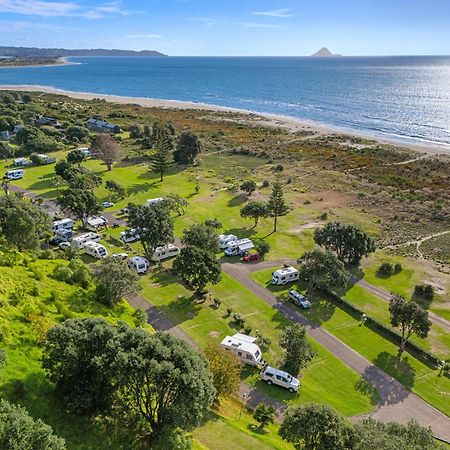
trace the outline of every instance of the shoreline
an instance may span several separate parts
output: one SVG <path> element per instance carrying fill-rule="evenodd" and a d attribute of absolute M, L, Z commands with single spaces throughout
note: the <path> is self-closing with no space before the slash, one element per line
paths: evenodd
<path fill-rule="evenodd" d="M 38 64 L 20 65 L 0 66 L 0 69 L 18 69 L 30 67 L 30 68 L 49 67 L 54 67 L 70 65 L 75 65 L 80 64 L 82 63 L 73 62 L 68 59 L 68 57 L 62 57 L 55 59 L 55 63 L 45 64 Z"/>
<path fill-rule="evenodd" d="M 384 137 L 333 126 L 288 116 L 259 112 L 237 108 L 227 107 L 197 102 L 139 97 L 133 97 L 72 91 L 55 88 L 50 86 L 32 85 L 0 85 L 0 90 L 31 92 L 42 92 L 48 94 L 65 95 L 76 99 L 87 100 L 99 99 L 118 104 L 136 104 L 143 107 L 154 108 L 179 109 L 192 109 L 217 112 L 228 112 L 240 114 L 256 119 L 261 126 L 283 127 L 293 132 L 309 131 L 317 135 L 337 134 L 371 140 L 381 144 L 386 144 L 409 149 L 414 151 L 431 154 L 440 154 L 450 156 L 450 144 L 406 142 L 400 139 Z M 60 66 L 78 64 L 67 60 L 67 58 L 59 58 L 62 62 L 51 66 Z M 32 66 L 18 66 L 18 68 Z M 43 65 L 33 67 L 45 67 Z"/>

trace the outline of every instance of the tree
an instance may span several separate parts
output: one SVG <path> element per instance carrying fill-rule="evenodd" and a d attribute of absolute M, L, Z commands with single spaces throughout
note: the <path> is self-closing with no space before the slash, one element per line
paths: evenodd
<path fill-rule="evenodd" d="M 129 205 L 128 222 L 129 227 L 135 229 L 140 238 L 141 244 L 146 255 L 151 259 L 157 246 L 167 244 L 173 242 L 174 238 L 173 231 L 173 221 L 166 206 L 161 203 L 149 206 L 137 205 Z"/>
<path fill-rule="evenodd" d="M 182 241 L 183 244 L 187 246 L 194 246 L 201 249 L 208 251 L 214 254 L 220 250 L 218 237 L 214 231 L 214 229 L 204 224 L 194 224 L 189 228 L 184 230 Z"/>
<path fill-rule="evenodd" d="M 107 170 L 111 172 L 113 163 L 120 159 L 121 153 L 121 149 L 118 143 L 114 140 L 112 136 L 108 134 L 98 134 L 95 139 L 92 145 L 92 154 L 96 157 L 104 162 L 107 167 Z"/>
<path fill-rule="evenodd" d="M 81 170 L 70 163 L 66 160 L 59 160 L 55 165 L 55 173 L 63 179 L 68 182 L 69 182 L 76 176 L 81 173 Z"/>
<path fill-rule="evenodd" d="M 211 218 L 213 219 L 206 219 L 204 222 L 205 225 L 214 229 L 219 229 L 222 227 L 222 223 L 216 218 Z"/>
<path fill-rule="evenodd" d="M 253 229 L 257 226 L 260 218 L 267 217 L 268 211 L 267 205 L 261 202 L 255 201 L 250 201 L 243 206 L 240 211 L 240 215 L 244 218 L 250 218 L 254 220 L 254 224 Z"/>
<path fill-rule="evenodd" d="M 15 153 L 15 151 L 14 147 L 13 147 L 6 142 L 0 142 L 0 158 L 7 160 L 9 158 L 13 157 Z"/>
<path fill-rule="evenodd" d="M 197 135 L 188 131 L 186 131 L 181 133 L 177 142 L 176 148 L 173 154 L 174 159 L 177 163 L 182 164 L 193 164 L 196 158 L 201 151 L 201 144 L 199 140 Z"/>
<path fill-rule="evenodd" d="M 257 186 L 255 181 L 251 180 L 246 180 L 240 185 L 240 189 L 248 195 L 250 196 L 256 189 Z"/>
<path fill-rule="evenodd" d="M 185 209 L 188 205 L 189 204 L 187 200 L 178 194 L 167 194 L 165 201 L 167 201 L 170 209 L 175 212 L 180 216 L 185 214 Z"/>
<path fill-rule="evenodd" d="M 188 246 L 181 249 L 180 253 L 175 260 L 172 269 L 200 295 L 208 283 L 217 284 L 220 280 L 221 268 L 220 264 L 213 253 L 204 249 L 192 246 Z"/>
<path fill-rule="evenodd" d="M 60 188 L 66 184 L 66 180 L 64 180 L 61 176 L 57 175 L 55 175 L 50 178 L 50 179 L 52 186 L 54 186 L 56 189 L 59 194 L 59 192 Z"/>
<path fill-rule="evenodd" d="M 10 195 L 9 194 L 10 181 L 9 179 L 4 177 L 1 182 L 1 186 L 6 196 Z"/>
<path fill-rule="evenodd" d="M 122 199 L 125 198 L 126 194 L 126 189 L 117 182 L 114 180 L 107 180 L 105 184 L 105 188 L 110 192 L 110 196 L 111 196 L 115 193 L 118 197 Z"/>
<path fill-rule="evenodd" d="M 69 152 L 66 158 L 68 163 L 79 166 L 87 159 L 85 154 L 82 150 L 78 149 L 76 149 Z"/>
<path fill-rule="evenodd" d="M 36 420 L 31 417 L 25 408 L 10 403 L 4 399 L 0 399 L 0 448 L 3 450 L 18 450 L 22 449 L 39 450 L 66 450 L 65 440 L 59 437 L 54 434 L 52 428 L 39 419 Z"/>
<path fill-rule="evenodd" d="M 207 412 L 214 398 L 215 394 L 212 377 L 204 357 L 184 342 L 168 334 L 159 332 L 152 335 L 141 329 L 131 329 L 123 324 L 119 346 L 120 351 L 114 366 L 119 377 L 120 393 L 121 401 L 125 403 L 126 407 L 140 416 L 149 425 L 152 440 L 158 439 L 162 433 L 178 428 L 187 429 L 197 425 Z"/>
<path fill-rule="evenodd" d="M 59 196 L 57 200 L 62 209 L 63 210 L 73 215 L 84 223 L 86 225 L 88 217 L 94 216 L 100 212 L 101 207 L 99 202 L 91 190 L 73 188 L 69 188 L 64 191 L 61 196 Z"/>
<path fill-rule="evenodd" d="M 71 189 L 92 190 L 101 185 L 102 179 L 97 175 L 93 172 L 84 169 L 79 171 L 69 180 L 69 184 Z"/>
<path fill-rule="evenodd" d="M 349 448 L 348 442 L 351 434 L 351 427 L 339 413 L 329 406 L 312 403 L 308 405 L 291 409 L 287 413 L 280 427 L 279 432 L 280 436 L 285 440 L 293 444 L 297 450 L 345 450 Z"/>
<path fill-rule="evenodd" d="M 406 301 L 401 295 L 393 295 L 390 300 L 389 308 L 391 325 L 400 329 L 401 333 L 400 353 L 404 352 L 406 343 L 410 337 L 414 334 L 421 338 L 426 338 L 431 327 L 431 322 L 428 317 L 428 312 L 424 310 L 414 301 Z"/>
<path fill-rule="evenodd" d="M 297 376 L 301 369 L 304 369 L 317 354 L 308 341 L 306 334 L 306 328 L 300 324 L 296 323 L 287 327 L 286 327 L 282 335 L 281 335 L 279 343 L 281 348 L 283 348 L 285 352 L 283 360 L 283 368 L 294 376 Z"/>
<path fill-rule="evenodd" d="M 16 247 L 20 250 L 24 249 L 31 250 L 39 248 L 40 238 L 48 234 L 51 227 L 49 214 L 26 199 L 14 194 L 0 197 L 0 235 L 4 236 L 8 245 Z"/>
<path fill-rule="evenodd" d="M 228 352 L 218 345 L 210 344 L 205 348 L 205 355 L 209 365 L 209 370 L 211 371 L 213 378 L 213 383 L 216 390 L 216 398 L 233 396 L 238 391 L 240 382 L 240 375 L 242 367 L 241 363 L 234 354 Z"/>
<path fill-rule="evenodd" d="M 343 224 L 339 222 L 329 222 L 322 228 L 316 229 L 314 233 L 314 239 L 317 244 L 335 253 L 339 260 L 346 264 L 358 265 L 363 256 L 367 256 L 375 251 L 375 244 L 373 239 L 358 227 L 351 225 Z"/>
<path fill-rule="evenodd" d="M 258 240 L 255 244 L 255 250 L 262 256 L 266 255 L 270 250 L 270 245 L 266 242 L 262 240 Z"/>
<path fill-rule="evenodd" d="M 42 365 L 45 370 L 50 381 L 56 385 L 57 394 L 67 409 L 75 413 L 88 414 L 94 414 L 107 410 L 111 404 L 113 394 L 116 390 L 115 375 L 112 364 L 117 357 L 117 330 L 103 319 L 97 318 L 86 318 L 69 320 L 57 325 L 48 331 L 43 350 Z"/>
<path fill-rule="evenodd" d="M 267 204 L 267 211 L 269 216 L 274 218 L 274 223 L 273 232 L 277 231 L 277 224 L 278 218 L 287 215 L 289 212 L 289 208 L 286 204 L 284 199 L 284 195 L 282 186 L 280 182 L 276 181 L 273 185 L 272 192 Z"/>
<path fill-rule="evenodd" d="M 268 424 L 273 422 L 273 418 L 275 413 L 275 410 L 272 405 L 266 405 L 263 403 L 259 403 L 255 409 L 253 415 L 254 419 L 258 422 L 260 430 L 263 430 Z"/>
<path fill-rule="evenodd" d="M 140 290 L 139 277 L 136 272 L 130 269 L 125 262 L 111 257 L 103 258 L 95 273 L 95 279 L 97 284 L 96 289 L 96 296 L 101 302 L 114 307 L 123 297 L 135 295 Z"/>
<path fill-rule="evenodd" d="M 312 293 L 317 288 L 323 286 L 331 287 L 336 286 L 342 287 L 346 285 L 348 277 L 348 273 L 345 268 L 342 262 L 338 260 L 336 256 L 330 252 L 317 249 L 307 252 L 297 261 L 301 264 L 299 271 L 300 271 L 300 277 L 308 282 L 308 293 Z"/>
<path fill-rule="evenodd" d="M 160 181 L 162 182 L 165 175 L 171 166 L 173 161 L 173 157 L 171 149 L 170 138 L 166 129 L 162 128 L 157 134 L 153 149 L 153 153 L 149 156 L 150 161 L 149 165 L 151 170 L 156 173 L 160 175 Z"/>
<path fill-rule="evenodd" d="M 90 134 L 89 130 L 86 127 L 82 126 L 71 126 L 66 129 L 65 134 L 68 141 L 76 143 L 80 142 L 84 142 L 88 141 Z"/>

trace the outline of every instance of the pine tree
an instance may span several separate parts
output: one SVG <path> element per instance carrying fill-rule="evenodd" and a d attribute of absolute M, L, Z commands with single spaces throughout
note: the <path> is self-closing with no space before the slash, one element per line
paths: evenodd
<path fill-rule="evenodd" d="M 274 218 L 274 223 L 273 232 L 277 231 L 277 222 L 279 217 L 287 215 L 289 212 L 289 208 L 285 202 L 283 189 L 281 183 L 277 181 L 273 185 L 272 193 L 267 204 L 267 209 L 269 216 Z"/>
<path fill-rule="evenodd" d="M 149 164 L 152 171 L 158 173 L 160 176 L 160 181 L 163 181 L 164 176 L 167 172 L 173 163 L 173 158 L 170 137 L 165 129 L 160 129 L 156 137 L 156 138 L 152 155 L 150 157 L 150 162 Z"/>

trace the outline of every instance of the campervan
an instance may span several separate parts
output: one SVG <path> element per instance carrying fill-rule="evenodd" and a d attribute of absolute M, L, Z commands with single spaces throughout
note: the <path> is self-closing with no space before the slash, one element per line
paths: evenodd
<path fill-rule="evenodd" d="M 72 219 L 66 218 L 65 219 L 59 220 L 53 222 L 53 231 L 55 232 L 59 230 L 72 230 L 74 226 L 74 222 Z"/>
<path fill-rule="evenodd" d="M 292 267 L 285 267 L 272 273 L 272 278 L 271 283 L 276 285 L 280 285 L 290 283 L 299 280 L 299 272 L 296 268 Z"/>
<path fill-rule="evenodd" d="M 91 156 L 91 152 L 89 148 L 85 147 L 81 147 L 76 150 L 80 151 L 87 157 Z"/>
<path fill-rule="evenodd" d="M 54 230 L 53 238 L 55 241 L 66 242 L 72 239 L 73 233 L 72 229 L 59 229 L 55 231 Z"/>
<path fill-rule="evenodd" d="M 83 249 L 85 253 L 98 259 L 105 258 L 108 254 L 107 250 L 106 249 L 103 245 L 98 243 L 99 242 L 88 241 L 83 244 Z"/>
<path fill-rule="evenodd" d="M 226 248 L 225 251 L 225 255 L 228 256 L 237 256 L 242 255 L 246 252 L 253 248 L 254 246 L 253 242 L 250 239 L 246 238 L 245 239 L 241 239 L 236 241 L 232 241 L 228 243 Z"/>
<path fill-rule="evenodd" d="M 150 263 L 149 262 L 146 258 L 138 256 L 137 256 L 129 258 L 128 263 L 127 263 L 129 268 L 135 270 L 138 274 L 147 272 L 150 267 Z"/>
<path fill-rule="evenodd" d="M 98 243 L 99 242 L 101 238 L 98 234 L 93 232 L 89 232 L 76 237 L 72 239 L 72 244 L 74 247 L 79 249 L 83 247 L 83 245 L 87 242 L 94 242 Z"/>
<path fill-rule="evenodd" d="M 146 201 L 147 206 L 152 206 L 163 201 L 163 198 L 160 197 L 158 198 L 147 199 L 147 203 Z"/>
<path fill-rule="evenodd" d="M 23 178 L 24 174 L 24 170 L 22 169 L 15 169 L 17 170 L 13 170 L 7 171 L 4 177 L 4 178 L 12 180 L 17 180 Z"/>
<path fill-rule="evenodd" d="M 120 234 L 120 240 L 125 243 L 131 243 L 136 241 L 140 239 L 139 235 L 135 229 L 127 229 L 129 230 L 122 231 Z"/>
<path fill-rule="evenodd" d="M 172 244 L 167 244 L 169 245 L 158 247 L 156 248 L 154 254 L 154 258 L 159 261 L 173 257 L 178 255 L 180 251 L 180 249 L 176 246 Z"/>
<path fill-rule="evenodd" d="M 219 245 L 220 249 L 224 249 L 229 245 L 227 244 L 233 241 L 237 241 L 239 239 L 234 235 L 230 234 L 226 235 L 225 234 L 221 234 L 220 236 L 219 234 Z"/>
<path fill-rule="evenodd" d="M 262 354 L 261 350 L 257 344 L 255 344 L 256 338 L 246 335 L 237 332 L 234 336 L 226 336 L 221 343 L 221 347 L 228 351 L 232 352 L 239 359 L 246 364 L 254 366 L 258 366 L 262 361 Z"/>

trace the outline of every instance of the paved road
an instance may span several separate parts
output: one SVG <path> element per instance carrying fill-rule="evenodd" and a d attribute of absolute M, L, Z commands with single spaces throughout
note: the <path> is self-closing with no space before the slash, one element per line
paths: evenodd
<path fill-rule="evenodd" d="M 223 270 L 271 306 L 293 322 L 301 323 L 306 327 L 313 338 L 344 363 L 362 376 L 376 388 L 380 396 L 380 403 L 375 411 L 371 416 L 382 421 L 396 421 L 404 424 L 411 419 L 416 419 L 420 424 L 431 427 L 435 436 L 450 443 L 450 419 L 445 415 L 408 390 L 400 383 L 367 360 L 323 328 L 306 318 L 289 304 L 278 300 L 272 293 L 249 278 L 249 274 L 253 271 L 279 264 L 269 262 L 265 264 L 248 265 L 240 263 L 233 264 L 224 262 L 222 266 Z"/>

